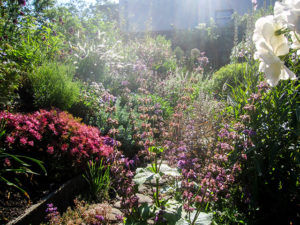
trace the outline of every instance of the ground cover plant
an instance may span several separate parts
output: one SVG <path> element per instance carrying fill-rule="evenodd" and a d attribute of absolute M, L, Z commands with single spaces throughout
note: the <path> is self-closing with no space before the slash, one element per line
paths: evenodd
<path fill-rule="evenodd" d="M 275 1 L 274 7 L 257 9 L 257 1 L 252 0 L 253 10 L 242 17 L 234 13 L 232 21 L 222 28 L 212 21 L 206 25 L 200 24 L 196 30 L 175 30 L 164 35 L 147 32 L 140 34 L 130 34 L 119 30 L 115 4 L 100 0 L 88 6 L 85 1 L 60 5 L 51 0 L 37 1 L 0 1 L 0 156 L 0 222 L 5 224 L 22 214 L 26 208 L 39 201 L 69 179 L 79 176 L 86 188 L 73 197 L 73 201 L 65 211 L 58 202 L 48 202 L 39 224 L 153 224 L 162 225 L 203 224 L 296 224 L 300 219 L 300 126 L 299 61 L 300 41 L 299 18 L 300 0 Z"/>

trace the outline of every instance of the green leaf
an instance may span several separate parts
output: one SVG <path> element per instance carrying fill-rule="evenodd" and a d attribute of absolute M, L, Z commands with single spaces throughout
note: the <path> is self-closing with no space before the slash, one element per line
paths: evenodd
<path fill-rule="evenodd" d="M 155 178 L 154 177 L 156 174 L 152 172 L 149 169 L 151 168 L 139 168 L 136 170 L 136 174 L 133 179 L 134 182 L 139 185 L 144 184 L 146 181 L 150 181 Z"/>
<path fill-rule="evenodd" d="M 212 223 L 213 213 L 208 213 L 200 212 L 200 213 L 196 221 L 195 220 L 195 225 L 210 225 Z M 183 211 L 181 219 L 175 224 L 178 225 L 187 225 L 191 224 L 184 218 L 189 214 L 184 211 Z M 193 219 L 196 214 L 196 212 L 195 210 L 192 214 L 191 212 L 191 219 Z"/>

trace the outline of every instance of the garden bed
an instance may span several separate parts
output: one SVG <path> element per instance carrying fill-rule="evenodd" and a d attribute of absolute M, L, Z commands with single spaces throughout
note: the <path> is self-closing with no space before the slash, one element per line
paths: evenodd
<path fill-rule="evenodd" d="M 125 34 L 118 27 L 119 23 L 108 1 L 98 1 L 86 8 L 87 3 L 74 1 L 65 5 L 56 5 L 53 0 L 34 1 L 18 0 L 0 0 L 0 99 L 0 223 L 18 224 L 67 225 L 72 224 L 103 225 L 122 224 L 188 225 L 209 224 L 296 224 L 300 217 L 299 161 L 300 157 L 300 100 L 299 96 L 300 54 L 300 29 L 296 25 L 300 23 L 300 0 L 288 0 L 276 1 L 274 9 L 256 8 L 261 1 L 252 1 L 253 11 L 249 0 L 249 14 L 241 17 L 235 14 L 233 23 L 229 22 L 221 28 L 214 23 L 198 26 L 197 30 L 174 32 L 174 36 L 165 37 L 153 33 Z M 225 58 L 229 65 L 216 65 L 220 60 L 208 58 L 213 55 Z M 177 46 L 182 40 L 185 45 Z"/>
<path fill-rule="evenodd" d="M 45 212 L 48 204 L 52 203 L 58 206 L 59 210 L 62 212 L 66 210 L 68 206 L 73 205 L 73 200 L 77 194 L 82 193 L 86 186 L 86 184 L 82 176 L 78 176 L 68 181 L 62 185 L 56 190 L 52 192 L 46 196 L 42 198 L 28 208 L 27 207 L 27 201 L 25 201 L 20 198 L 22 204 L 18 205 L 11 209 L 11 211 L 6 211 L 12 213 L 11 216 L 22 214 L 8 223 L 10 225 L 20 225 L 25 224 L 38 225 L 44 222 L 46 213 Z M 15 200 L 14 198 L 14 202 L 18 202 Z M 11 206 L 5 206 L 8 208 Z"/>

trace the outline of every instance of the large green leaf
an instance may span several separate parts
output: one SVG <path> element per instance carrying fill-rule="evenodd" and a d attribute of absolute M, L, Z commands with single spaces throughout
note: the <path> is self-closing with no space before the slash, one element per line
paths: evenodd
<path fill-rule="evenodd" d="M 136 170 L 136 174 L 133 179 L 134 182 L 139 185 L 143 184 L 147 181 L 151 182 L 151 180 L 155 180 L 156 178 L 160 179 L 162 177 L 158 174 L 156 174 L 152 172 L 149 168 L 139 168 Z"/>
<path fill-rule="evenodd" d="M 160 172 L 164 174 L 165 175 L 171 176 L 174 177 L 180 176 L 180 174 L 177 169 L 178 168 L 172 168 L 170 167 L 166 164 L 161 164 L 160 168 Z"/>
<path fill-rule="evenodd" d="M 207 213 L 201 212 L 198 217 L 196 221 L 195 220 L 195 225 L 210 225 L 212 222 L 213 214 L 211 213 Z M 184 218 L 188 215 L 187 214 L 185 211 L 183 211 L 181 219 L 175 224 L 178 225 L 187 225 L 191 224 Z M 196 211 L 192 213 L 191 214 L 191 219 L 193 219 L 196 213 Z"/>

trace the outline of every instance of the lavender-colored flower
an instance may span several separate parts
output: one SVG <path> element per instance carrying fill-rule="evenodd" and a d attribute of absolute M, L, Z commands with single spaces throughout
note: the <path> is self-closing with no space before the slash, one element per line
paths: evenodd
<path fill-rule="evenodd" d="M 221 138 L 227 138 L 229 135 L 229 133 L 227 129 L 223 128 L 222 128 L 219 133 L 218 136 Z"/>
<path fill-rule="evenodd" d="M 194 178 L 195 179 L 197 177 L 195 172 L 194 171 L 190 169 L 190 170 L 187 174 L 187 178 L 191 179 Z"/>
<path fill-rule="evenodd" d="M 115 145 L 115 141 L 111 138 L 109 137 L 105 137 L 104 141 L 104 145 L 105 144 L 112 147 Z"/>
<path fill-rule="evenodd" d="M 157 115 L 163 114 L 161 113 L 164 111 L 161 110 L 156 110 L 153 112 Z"/>
<path fill-rule="evenodd" d="M 268 83 L 264 81 L 262 81 L 258 84 L 260 85 L 257 85 L 257 88 L 261 89 L 259 90 L 265 89 L 269 89 L 270 87 Z"/>
<path fill-rule="evenodd" d="M 232 145 L 231 147 L 228 143 L 220 143 L 220 148 L 223 150 L 231 150 L 232 149 Z"/>
<path fill-rule="evenodd" d="M 57 207 L 53 207 L 55 206 L 52 203 L 48 204 L 47 203 L 47 207 L 46 210 L 45 210 L 47 214 L 46 218 L 50 223 L 51 224 L 58 224 L 56 225 L 61 224 L 61 220 L 59 212 L 57 211 Z"/>
<path fill-rule="evenodd" d="M 187 148 L 184 144 L 182 147 L 181 145 L 178 149 L 178 151 L 186 152 L 187 150 Z"/>
<path fill-rule="evenodd" d="M 101 222 L 104 221 L 104 217 L 101 215 L 95 215 L 95 217 L 97 220 Z"/>
<path fill-rule="evenodd" d="M 179 160 L 177 164 L 180 169 L 183 169 L 185 167 L 186 163 L 186 161 L 184 160 Z"/>

